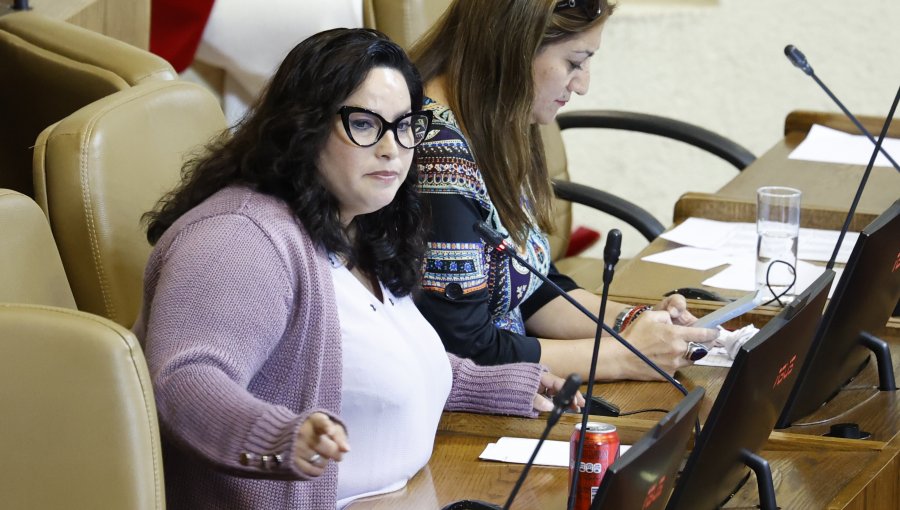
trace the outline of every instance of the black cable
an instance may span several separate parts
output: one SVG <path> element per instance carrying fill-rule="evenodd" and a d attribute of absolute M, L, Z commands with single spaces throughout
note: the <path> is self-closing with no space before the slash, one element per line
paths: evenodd
<path fill-rule="evenodd" d="M 766 285 L 769 291 L 774 297 L 761 306 L 766 306 L 777 301 L 779 306 L 784 307 L 784 303 L 781 302 L 780 298 L 785 296 L 795 285 L 797 280 L 797 276 L 795 267 L 786 261 L 780 260 L 774 260 L 768 265 L 766 272 Z M 770 279 L 770 273 L 772 268 L 777 262 L 788 266 L 793 278 L 791 282 L 781 293 L 777 294 L 773 288 Z"/>

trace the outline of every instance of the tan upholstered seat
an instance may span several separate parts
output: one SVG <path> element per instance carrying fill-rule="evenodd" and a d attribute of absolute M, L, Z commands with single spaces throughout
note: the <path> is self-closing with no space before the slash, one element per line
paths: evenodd
<path fill-rule="evenodd" d="M 586 257 L 565 257 L 572 228 L 572 203 L 579 203 L 619 218 L 635 228 L 650 241 L 663 231 L 663 225 L 646 211 L 634 204 L 600 190 L 570 182 L 561 129 L 591 127 L 619 129 L 649 133 L 675 139 L 695 146 L 725 159 L 741 170 L 755 158 L 749 151 L 720 136 L 699 127 L 657 116 L 637 113 L 610 111 L 592 111 L 588 112 L 571 112 L 558 116 L 558 123 L 541 127 L 549 174 L 553 180 L 557 198 L 554 202 L 555 232 L 549 239 L 552 257 L 559 270 L 571 276 L 581 286 L 590 290 L 597 289 L 602 282 L 602 260 Z M 365 26 L 382 31 L 403 47 L 408 48 L 435 22 L 453 0 L 363 0 L 363 17 Z"/>
<path fill-rule="evenodd" d="M 75 309 L 75 303 L 47 219 L 40 208 L 31 198 L 11 190 L 0 189 L 0 268 L 0 302 L 40 304 Z"/>
<path fill-rule="evenodd" d="M 25 10 L 0 17 L 0 127 L 0 186 L 33 195 L 31 177 L 32 147 L 38 134 L 46 127 L 78 109 L 100 98 L 139 83 L 177 78 L 175 71 L 166 61 L 150 53 L 106 36 Z"/>
<path fill-rule="evenodd" d="M 12 509 L 165 509 L 164 488 L 157 415 L 145 361 L 137 341 L 131 332 L 103 318 L 69 309 L 19 304 L 0 304 L 0 359 L 5 360 L 0 375 L 0 401 L 2 408 L 0 443 L 3 459 L 0 469 L 0 507 Z"/>
<path fill-rule="evenodd" d="M 103 316 L 128 327 L 133 324 L 140 304 L 143 272 L 151 248 L 146 239 L 141 216 L 178 183 L 183 161 L 226 128 L 224 116 L 216 99 L 205 89 L 195 84 L 178 81 L 164 81 L 138 85 L 116 93 L 86 106 L 40 133 L 35 149 L 34 172 L 36 199 L 47 214 L 79 309 Z"/>

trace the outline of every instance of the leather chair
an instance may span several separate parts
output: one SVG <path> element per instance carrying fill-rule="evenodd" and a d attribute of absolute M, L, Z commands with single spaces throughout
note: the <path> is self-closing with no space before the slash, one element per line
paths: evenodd
<path fill-rule="evenodd" d="M 0 124 L 0 187 L 12 189 L 33 196 L 31 172 L 32 150 L 37 135 L 46 127 L 95 100 L 140 83 L 177 79 L 177 74 L 168 62 L 150 53 L 109 37 L 30 11 L 23 11 L 0 16 Z"/>
<path fill-rule="evenodd" d="M 31 198 L 11 190 L 0 189 L 0 230 L 4 239 L 0 243 L 0 302 L 26 303 L 47 305 L 75 309 L 75 302 L 47 220 L 40 208 Z"/>
<path fill-rule="evenodd" d="M 557 124 L 541 127 L 549 169 L 557 199 L 554 204 L 556 232 L 550 236 L 551 252 L 558 269 L 567 274 L 586 289 L 596 289 L 602 282 L 602 264 L 600 260 L 586 257 L 564 257 L 572 228 L 572 203 L 579 203 L 619 218 L 634 227 L 650 242 L 665 230 L 663 225 L 647 211 L 636 205 L 612 194 L 570 181 L 561 129 L 574 128 L 606 128 L 642 132 L 674 139 L 698 147 L 724 159 L 740 170 L 755 160 L 755 156 L 747 150 L 731 141 L 705 129 L 682 122 L 647 114 L 603 110 L 597 111 L 568 112 L 557 116 Z M 363 25 L 382 31 L 403 47 L 408 48 L 435 22 L 453 0 L 363 0 Z"/>
<path fill-rule="evenodd" d="M 0 359 L 6 360 L 0 374 L 0 403 L 3 409 L 0 449 L 4 455 L 0 470 L 0 491 L 3 508 L 71 509 L 79 508 L 149 510 L 165 508 L 163 474 L 157 415 L 149 376 L 141 349 L 131 332 L 103 318 L 68 309 L 34 305 L 0 303 Z"/>
<path fill-rule="evenodd" d="M 151 249 L 140 218 L 166 193 L 178 184 L 184 160 L 226 128 L 224 116 L 216 98 L 202 86 L 182 81 L 163 81 L 136 85 L 94 102 L 44 130 L 37 139 L 34 161 L 34 181 L 37 201 L 48 217 L 79 310 L 95 313 L 127 327 L 133 326 L 141 303 L 143 271 Z"/>

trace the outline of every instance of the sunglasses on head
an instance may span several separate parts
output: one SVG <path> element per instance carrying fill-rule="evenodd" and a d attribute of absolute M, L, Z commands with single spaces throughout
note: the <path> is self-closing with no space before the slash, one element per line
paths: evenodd
<path fill-rule="evenodd" d="M 584 16 L 590 20 L 594 20 L 601 15 L 601 0 L 559 0 L 554 7 L 554 13 L 564 10 L 578 8 Z"/>

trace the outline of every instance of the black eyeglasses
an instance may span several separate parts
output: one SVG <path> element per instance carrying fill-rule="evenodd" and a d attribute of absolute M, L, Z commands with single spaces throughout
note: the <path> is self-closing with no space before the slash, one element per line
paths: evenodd
<path fill-rule="evenodd" d="M 594 20 L 601 15 L 601 0 L 562 0 L 557 2 L 554 8 L 554 12 L 558 12 L 562 10 L 574 8 L 580 8 L 581 12 L 590 20 Z"/>
<path fill-rule="evenodd" d="M 337 113 L 341 116 L 345 131 L 352 142 L 361 147 L 369 147 L 377 143 L 387 131 L 392 131 L 397 142 L 402 147 L 411 149 L 423 142 L 431 124 L 432 116 L 432 111 L 417 111 L 408 113 L 400 117 L 393 122 L 388 121 L 378 114 L 363 108 L 350 106 L 342 106 Z"/>

